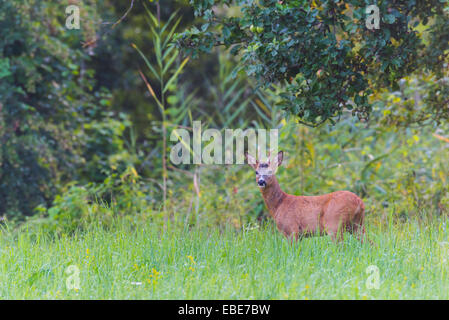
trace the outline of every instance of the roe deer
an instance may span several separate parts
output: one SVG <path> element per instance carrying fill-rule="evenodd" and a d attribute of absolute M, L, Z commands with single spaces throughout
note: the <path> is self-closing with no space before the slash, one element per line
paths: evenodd
<path fill-rule="evenodd" d="M 249 165 L 256 170 L 256 179 L 266 205 L 272 218 L 274 219 L 279 231 L 289 238 L 298 238 L 304 236 L 308 236 L 329 234 L 334 241 L 342 240 L 344 231 L 354 233 L 362 243 L 365 232 L 364 223 L 364 203 L 358 196 L 351 192 L 347 191 L 340 191 L 318 196 L 298 196 L 288 194 L 282 191 L 275 176 L 275 172 L 282 162 L 283 158 L 283 153 L 281 150 L 275 158 L 264 163 L 260 163 L 255 158 L 248 154 L 246 156 Z"/>

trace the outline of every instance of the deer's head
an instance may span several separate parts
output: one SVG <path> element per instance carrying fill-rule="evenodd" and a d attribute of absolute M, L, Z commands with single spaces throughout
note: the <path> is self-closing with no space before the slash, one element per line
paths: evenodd
<path fill-rule="evenodd" d="M 270 186 L 275 179 L 274 176 L 278 167 L 282 164 L 283 156 L 283 151 L 281 151 L 273 158 L 269 157 L 268 162 L 260 162 L 253 157 L 249 154 L 246 154 L 246 158 L 248 163 L 256 172 L 256 182 L 260 188 L 266 188 Z"/>

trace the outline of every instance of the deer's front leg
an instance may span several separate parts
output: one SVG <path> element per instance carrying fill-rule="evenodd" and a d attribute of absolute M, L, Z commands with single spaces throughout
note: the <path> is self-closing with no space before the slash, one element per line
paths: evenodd
<path fill-rule="evenodd" d="M 280 222 L 282 223 L 277 224 L 277 227 L 280 232 L 288 239 L 292 242 L 294 241 L 292 240 L 298 241 L 302 236 L 302 234 L 300 228 L 295 224 L 287 224 Z"/>

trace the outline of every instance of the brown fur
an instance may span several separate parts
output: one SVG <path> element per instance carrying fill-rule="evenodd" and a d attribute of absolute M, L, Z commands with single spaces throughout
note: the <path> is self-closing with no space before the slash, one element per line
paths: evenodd
<path fill-rule="evenodd" d="M 343 232 L 347 231 L 353 233 L 363 242 L 365 230 L 364 223 L 364 203 L 358 196 L 351 192 L 347 191 L 339 191 L 328 194 L 316 196 L 298 196 L 288 194 L 282 191 L 276 178 L 274 173 L 282 161 L 283 153 L 279 152 L 277 159 L 273 163 L 261 164 L 253 159 L 251 156 L 247 155 L 248 161 L 252 167 L 256 170 L 256 179 L 257 183 L 261 179 L 265 181 L 266 185 L 260 188 L 260 190 L 271 217 L 275 220 L 278 230 L 283 233 L 286 237 L 298 239 L 303 236 L 308 236 L 329 234 L 334 241 L 343 239 Z M 272 174 L 263 175 L 268 172 Z"/>

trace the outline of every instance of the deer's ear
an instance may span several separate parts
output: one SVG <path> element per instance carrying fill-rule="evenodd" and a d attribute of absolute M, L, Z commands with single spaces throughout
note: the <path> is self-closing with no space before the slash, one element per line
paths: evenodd
<path fill-rule="evenodd" d="M 254 169 L 256 169 L 258 164 L 257 160 L 254 157 L 247 153 L 245 153 L 245 158 L 246 158 L 249 165 Z"/>
<path fill-rule="evenodd" d="M 280 151 L 275 158 L 273 163 L 273 167 L 275 170 L 282 164 L 283 158 L 283 151 Z"/>

